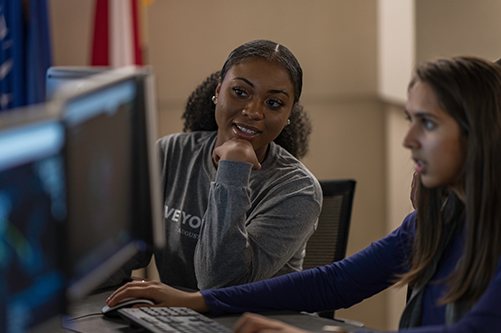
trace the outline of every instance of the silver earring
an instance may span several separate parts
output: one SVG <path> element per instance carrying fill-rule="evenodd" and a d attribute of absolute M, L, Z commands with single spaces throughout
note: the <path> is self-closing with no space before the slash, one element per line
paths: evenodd
<path fill-rule="evenodd" d="M 217 98 L 214 94 L 212 97 L 212 102 L 215 104 L 217 104 Z"/>
<path fill-rule="evenodd" d="M 290 125 L 290 119 L 287 119 L 287 125 Z"/>

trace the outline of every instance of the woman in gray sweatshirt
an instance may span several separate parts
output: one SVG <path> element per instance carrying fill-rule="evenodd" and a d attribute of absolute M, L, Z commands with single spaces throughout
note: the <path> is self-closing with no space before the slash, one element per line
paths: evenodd
<path fill-rule="evenodd" d="M 167 136 L 156 142 L 161 162 L 165 228 L 167 244 L 163 250 L 153 250 L 161 282 L 174 286 L 196 289 L 216 288 L 247 283 L 301 270 L 306 242 L 315 229 L 322 202 L 321 189 L 317 180 L 298 159 L 306 154 L 311 125 L 299 102 L 302 86 L 302 70 L 295 56 L 282 45 L 266 40 L 255 40 L 240 46 L 230 54 L 221 71 L 209 76 L 190 96 L 183 117 L 185 121 L 185 132 Z M 146 266 L 153 252 L 146 251 L 137 256 L 128 264 L 124 273 L 130 274 L 130 270 Z"/>

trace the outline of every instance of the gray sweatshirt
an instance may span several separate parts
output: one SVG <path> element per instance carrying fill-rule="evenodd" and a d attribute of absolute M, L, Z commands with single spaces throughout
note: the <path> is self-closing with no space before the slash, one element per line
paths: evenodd
<path fill-rule="evenodd" d="M 212 152 L 218 132 L 191 132 L 166 136 L 157 142 L 161 162 L 165 228 L 167 244 L 163 251 L 156 250 L 154 254 L 161 281 L 169 285 L 195 289 L 207 289 L 247 283 L 301 270 L 306 242 L 315 229 L 322 202 L 322 193 L 319 183 L 303 164 L 278 145 L 272 142 L 261 170 L 253 171 L 251 163 L 228 161 L 220 161 L 217 170 L 212 160 Z M 151 253 L 142 253 L 127 267 L 135 269 L 148 264 Z"/>

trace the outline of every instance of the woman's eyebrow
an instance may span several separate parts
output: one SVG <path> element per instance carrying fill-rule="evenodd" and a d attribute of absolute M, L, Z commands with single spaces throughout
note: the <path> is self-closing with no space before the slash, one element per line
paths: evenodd
<path fill-rule="evenodd" d="M 432 113 L 425 111 L 417 111 L 412 113 L 410 112 L 406 109 L 404 109 L 404 113 L 408 116 L 412 116 L 416 118 L 422 118 L 424 117 L 437 119 L 438 117 Z"/>
<path fill-rule="evenodd" d="M 254 88 L 254 84 L 250 81 L 245 78 L 241 77 L 236 77 L 232 80 L 241 80 L 245 82 L 250 86 Z M 269 90 L 269 93 L 276 94 L 276 93 L 280 93 L 285 95 L 290 98 L 290 96 L 286 91 L 282 90 Z"/>
<path fill-rule="evenodd" d="M 426 111 L 418 111 L 415 113 L 415 117 L 424 118 L 431 118 L 435 119 L 439 118 L 434 114 Z"/>
<path fill-rule="evenodd" d="M 236 77 L 232 80 L 241 80 L 247 83 L 249 86 L 254 87 L 254 84 L 245 78 L 241 77 Z"/>
<path fill-rule="evenodd" d="M 281 90 L 269 90 L 269 93 L 276 94 L 276 93 L 280 93 L 285 95 L 290 98 L 289 94 L 285 91 Z"/>

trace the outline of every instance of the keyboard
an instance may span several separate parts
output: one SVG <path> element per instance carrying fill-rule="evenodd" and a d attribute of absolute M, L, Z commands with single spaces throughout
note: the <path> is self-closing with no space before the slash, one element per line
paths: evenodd
<path fill-rule="evenodd" d="M 131 326 L 140 327 L 148 332 L 157 333 L 190 333 L 194 332 L 201 333 L 209 333 L 232 332 L 231 329 L 193 310 L 182 307 L 142 307 L 140 308 L 123 308 L 118 310 L 119 315 L 127 321 Z"/>

